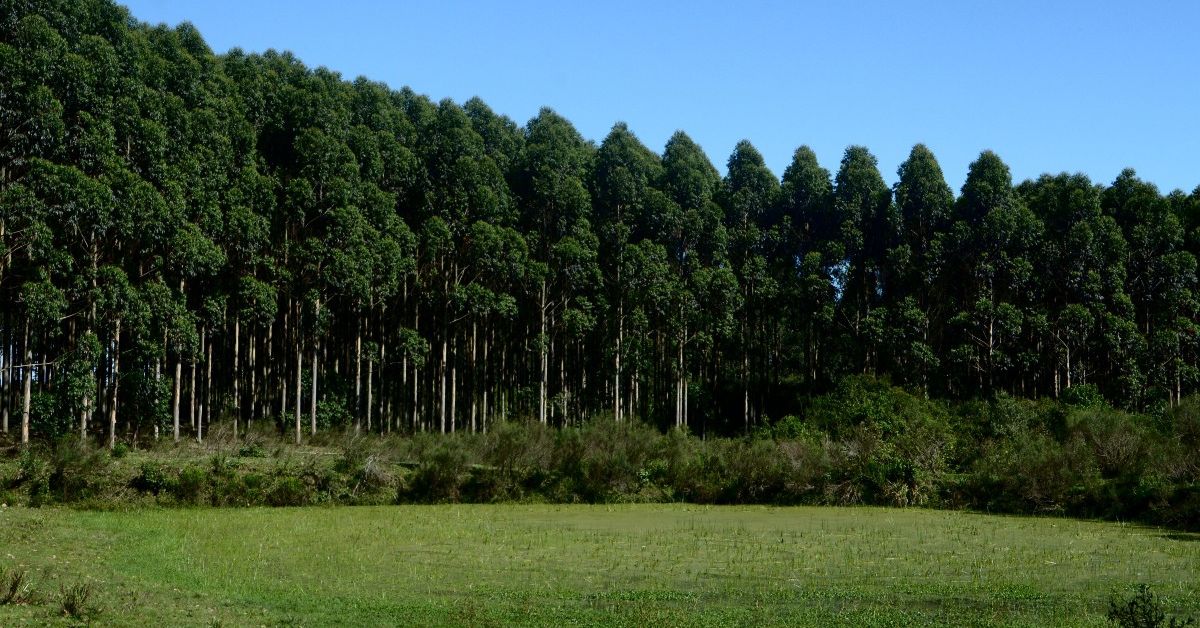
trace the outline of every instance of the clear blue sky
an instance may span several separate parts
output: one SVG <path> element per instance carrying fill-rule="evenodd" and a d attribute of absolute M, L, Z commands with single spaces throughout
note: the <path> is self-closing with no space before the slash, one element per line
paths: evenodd
<path fill-rule="evenodd" d="M 721 170 L 738 139 L 751 139 L 779 176 L 798 145 L 809 144 L 825 166 L 834 172 L 846 145 L 862 144 L 871 149 L 889 183 L 914 142 L 931 146 L 956 192 L 970 163 L 982 149 L 994 149 L 1010 166 L 1017 181 L 1046 172 L 1079 171 L 1107 184 L 1127 165 L 1164 190 L 1195 188 L 1200 178 L 1200 2 L 892 1 L 864 2 L 554 1 L 469 2 L 452 0 L 366 1 L 137 0 L 127 3 L 136 18 L 150 23 L 192 21 L 217 53 L 236 46 L 248 51 L 290 50 L 311 67 L 326 66 L 351 80 L 360 74 L 397 88 L 406 85 L 435 99 L 482 97 L 492 108 L 523 124 L 545 104 L 569 118 L 585 137 L 601 141 L 615 121 L 625 121 L 649 147 L 659 152 L 676 128 L 689 132 Z"/>

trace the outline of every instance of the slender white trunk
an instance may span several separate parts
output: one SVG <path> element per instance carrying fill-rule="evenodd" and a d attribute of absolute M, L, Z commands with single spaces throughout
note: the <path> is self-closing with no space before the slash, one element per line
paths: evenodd
<path fill-rule="evenodd" d="M 179 442 L 180 438 L 180 411 L 181 393 L 182 365 L 181 358 L 177 356 L 175 361 L 174 378 L 173 405 L 173 436 L 174 442 Z"/>
<path fill-rule="evenodd" d="M 440 414 L 440 430 L 443 434 L 447 432 L 446 415 L 447 387 L 447 342 L 444 336 L 441 351 L 441 401 L 439 410 Z"/>
<path fill-rule="evenodd" d="M 470 391 L 470 427 L 472 432 L 477 431 L 477 414 L 478 396 L 476 392 L 478 387 L 478 374 L 479 370 L 477 362 L 477 322 L 473 319 L 472 324 L 471 347 L 471 367 L 472 385 Z"/>
<path fill-rule="evenodd" d="M 302 375 L 303 349 L 302 344 L 298 342 L 296 348 L 295 396 L 295 437 L 297 446 L 301 443 L 302 417 Z"/>
<path fill-rule="evenodd" d="M 361 397 L 362 383 L 362 323 L 361 317 L 357 324 L 356 330 L 355 349 L 355 396 L 354 400 L 355 430 L 356 434 L 360 432 L 361 426 L 361 418 L 362 401 Z"/>
<path fill-rule="evenodd" d="M 373 428 L 372 423 L 373 395 L 373 387 L 374 365 L 374 360 L 368 360 L 366 403 L 366 419 L 367 431 L 371 432 Z"/>
<path fill-rule="evenodd" d="M 196 430 L 197 438 L 197 442 L 203 442 L 203 436 L 206 418 L 211 425 L 212 404 L 211 400 L 212 370 L 213 361 L 212 357 L 213 349 L 213 339 L 210 337 L 207 345 L 205 363 L 206 361 L 206 374 L 204 398 L 197 420 Z M 205 333 L 202 330 L 202 339 Z"/>
<path fill-rule="evenodd" d="M 248 435 L 256 414 L 257 404 L 257 388 L 258 384 L 257 377 L 257 336 L 254 332 L 252 327 L 249 335 L 248 350 L 248 363 L 250 379 L 247 392 L 249 398 L 248 407 L 248 411 L 245 418 L 245 431 Z"/>
<path fill-rule="evenodd" d="M 310 414 L 310 434 L 315 435 L 317 431 L 317 408 L 318 386 L 319 359 L 318 355 L 320 343 L 318 339 L 314 337 L 312 352 L 311 369 Z M 314 321 L 319 321 L 320 303 L 318 299 L 315 304 L 315 312 Z"/>
<path fill-rule="evenodd" d="M 111 377 L 111 397 L 108 410 L 109 414 L 109 449 L 115 448 L 116 438 L 119 374 L 121 329 L 121 320 L 117 319 L 115 326 L 113 349 Z M 28 380 L 25 388 L 28 393 Z"/>
<path fill-rule="evenodd" d="M 318 394 L 319 348 L 319 342 L 315 341 L 312 349 L 311 370 L 310 413 L 310 434 L 315 435 L 317 431 L 317 402 Z"/>
<path fill-rule="evenodd" d="M 540 329 L 540 346 L 541 374 L 539 386 L 539 419 L 542 424 L 547 424 L 547 394 L 548 372 L 548 339 L 546 335 L 546 283 L 544 279 L 541 284 Z"/>
<path fill-rule="evenodd" d="M 481 370 L 482 376 L 481 424 L 483 431 L 487 431 L 489 415 L 489 382 L 487 377 L 489 362 L 490 329 L 489 333 L 485 335 L 483 346 L 483 366 Z"/>
<path fill-rule="evenodd" d="M 233 371 L 232 370 L 233 387 L 233 439 L 236 441 L 238 437 L 238 422 L 241 408 L 240 403 L 240 379 L 239 375 L 240 341 L 240 321 L 235 315 L 234 326 Z"/>
<path fill-rule="evenodd" d="M 192 357 L 190 368 L 190 380 L 189 393 L 190 397 L 189 404 L 189 423 L 194 433 L 196 428 L 197 380 L 197 366 L 195 356 Z M 203 348 L 204 344 L 203 332 L 202 331 L 200 347 Z"/>
<path fill-rule="evenodd" d="M 30 341 L 30 325 L 27 317 L 25 324 L 24 331 L 25 364 L 23 368 L 23 377 L 22 433 L 21 438 L 22 444 L 28 444 L 30 437 L 31 399 L 33 364 L 33 353 Z"/>
<path fill-rule="evenodd" d="M 614 403 L 614 417 L 616 422 L 622 422 L 621 375 L 621 367 L 623 340 L 623 318 L 621 310 L 621 305 L 619 303 L 618 308 L 618 330 L 614 361 L 614 393 L 613 397 Z"/>

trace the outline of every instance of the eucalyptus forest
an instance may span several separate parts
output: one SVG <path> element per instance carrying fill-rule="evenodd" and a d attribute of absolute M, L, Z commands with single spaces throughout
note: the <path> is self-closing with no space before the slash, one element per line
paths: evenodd
<path fill-rule="evenodd" d="M 562 427 L 596 416 L 714 435 L 741 435 L 789 415 L 848 376 L 871 375 L 928 399 L 1055 398 L 1082 387 L 1131 412 L 1173 407 L 1200 387 L 1196 260 L 1200 247 L 1200 190 L 1164 193 L 1129 169 L 1107 184 L 1079 174 L 1046 175 L 1016 184 L 999 154 L 982 151 L 956 195 L 928 147 L 915 145 L 889 187 L 867 147 L 850 146 L 832 173 L 803 145 L 779 178 L 747 140 L 736 144 L 722 173 L 684 132 L 674 133 L 659 154 L 620 122 L 597 145 L 549 107 L 521 126 L 475 97 L 462 104 L 306 66 L 288 52 L 214 54 L 191 24 L 147 26 L 109 0 L 4 0 L 0 8 L 0 402 L 4 430 L 25 440 L 73 434 L 107 444 L 138 438 L 202 439 L 218 420 L 237 432 L 266 424 L 298 442 L 325 429 L 351 429 L 360 433 L 485 431 L 516 418 Z"/>

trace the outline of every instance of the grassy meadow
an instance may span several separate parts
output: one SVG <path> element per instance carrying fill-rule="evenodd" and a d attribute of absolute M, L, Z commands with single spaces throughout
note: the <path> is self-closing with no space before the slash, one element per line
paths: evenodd
<path fill-rule="evenodd" d="M 1175 615 L 1196 615 L 1200 607 L 1200 535 L 1123 524 L 912 509 L 663 505 L 509 505 L 473 505 L 211 509 L 144 509 L 108 512 L 11 507 L 0 510 L 0 567 L 27 571 L 32 594 L 26 603 L 0 606 L 0 625 L 72 624 L 61 608 L 65 590 L 90 585 L 83 613 L 101 625 L 630 625 L 840 625 L 851 626 L 960 625 L 1103 626 L 1110 594 L 1126 596 L 1136 584 L 1148 583 Z"/>

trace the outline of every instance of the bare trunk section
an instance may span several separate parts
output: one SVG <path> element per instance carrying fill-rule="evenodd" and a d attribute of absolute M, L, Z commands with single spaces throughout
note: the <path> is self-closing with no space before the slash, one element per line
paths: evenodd
<path fill-rule="evenodd" d="M 298 343 L 296 349 L 295 397 L 295 438 L 297 446 L 301 443 L 302 433 L 302 375 L 303 347 Z"/>
<path fill-rule="evenodd" d="M 240 321 L 235 315 L 234 324 L 233 373 L 232 371 L 233 389 L 233 440 L 237 441 L 238 435 L 238 422 L 241 408 L 240 403 L 239 371 L 240 343 Z"/>
<path fill-rule="evenodd" d="M 371 432 L 373 428 L 372 423 L 373 394 L 374 360 L 368 360 L 367 384 L 366 399 L 366 417 L 367 431 Z"/>
<path fill-rule="evenodd" d="M 440 414 L 440 430 L 444 435 L 447 431 L 446 409 L 447 387 L 447 339 L 443 336 L 441 355 L 441 385 L 440 387 L 441 401 L 439 410 Z"/>
<path fill-rule="evenodd" d="M 547 395 L 548 373 L 548 342 L 546 326 L 546 283 L 544 279 L 541 283 L 540 328 L 540 337 L 539 350 L 541 362 L 541 374 L 539 386 L 539 419 L 542 424 L 547 424 Z"/>
<path fill-rule="evenodd" d="M 206 418 L 211 425 L 211 419 L 212 407 L 211 400 L 213 339 L 209 337 L 205 356 L 206 368 L 204 400 L 201 406 L 201 409 L 197 418 L 197 424 L 196 428 L 197 442 L 203 442 L 203 436 Z M 202 331 L 202 339 L 204 335 L 204 331 Z"/>
<path fill-rule="evenodd" d="M 25 364 L 23 368 L 23 392 L 21 444 L 28 444 L 30 435 L 31 402 L 33 364 L 34 359 L 30 339 L 30 324 L 27 316 L 25 323 L 24 334 Z"/>
<path fill-rule="evenodd" d="M 360 316 L 356 326 L 355 351 L 355 396 L 354 400 L 355 430 L 356 435 L 361 431 L 362 401 L 361 397 L 362 385 L 362 321 Z"/>
<path fill-rule="evenodd" d="M 180 357 L 176 356 L 174 369 L 173 398 L 173 438 L 174 442 L 179 442 L 180 438 L 180 409 L 181 391 L 182 369 L 182 362 Z"/>
<path fill-rule="evenodd" d="M 315 435 L 317 431 L 317 409 L 318 387 L 319 358 L 320 342 L 316 333 L 314 332 L 312 351 L 311 370 L 310 413 L 310 431 L 311 435 Z M 320 299 L 315 301 L 314 316 L 314 323 L 320 320 Z"/>
<path fill-rule="evenodd" d="M 111 380 L 111 397 L 108 410 L 109 416 L 109 449 L 115 448 L 116 438 L 119 373 L 121 330 L 121 320 L 117 318 L 114 335 Z M 26 386 L 28 392 L 28 382 Z"/>

